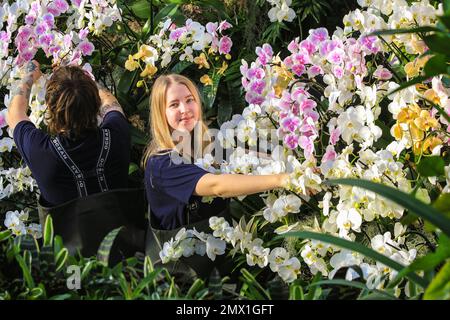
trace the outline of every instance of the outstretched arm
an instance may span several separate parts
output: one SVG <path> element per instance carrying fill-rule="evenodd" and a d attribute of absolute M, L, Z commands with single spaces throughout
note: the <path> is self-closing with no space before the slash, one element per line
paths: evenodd
<path fill-rule="evenodd" d="M 20 121 L 29 120 L 27 114 L 31 89 L 34 82 L 42 75 L 39 69 L 39 63 L 33 60 L 29 62 L 26 66 L 26 75 L 21 80 L 18 86 L 11 91 L 11 102 L 7 114 L 7 122 L 12 131 Z"/>
<path fill-rule="evenodd" d="M 121 106 L 115 97 L 107 88 L 102 85 L 98 83 L 97 82 L 97 86 L 99 90 L 100 100 L 101 98 L 101 104 L 100 108 L 99 115 L 102 120 L 108 112 L 113 111 L 118 111 L 124 114 L 123 110 Z"/>
<path fill-rule="evenodd" d="M 253 194 L 279 188 L 283 188 L 287 186 L 289 179 L 289 175 L 285 173 L 270 175 L 257 175 L 221 174 L 217 175 L 207 173 L 198 182 L 195 189 L 194 194 L 200 196 L 214 196 L 226 198 Z"/>

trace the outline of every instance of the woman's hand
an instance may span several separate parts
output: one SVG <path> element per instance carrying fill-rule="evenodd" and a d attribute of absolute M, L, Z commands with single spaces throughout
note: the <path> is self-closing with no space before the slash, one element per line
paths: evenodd
<path fill-rule="evenodd" d="M 41 71 L 40 70 L 40 65 L 37 61 L 33 60 L 34 61 L 29 61 L 25 67 L 26 71 L 26 77 L 25 75 L 24 80 L 31 88 L 31 85 L 37 81 L 42 75 Z"/>
<path fill-rule="evenodd" d="M 279 187 L 282 188 L 288 189 L 289 185 L 290 178 L 288 173 L 282 173 L 278 175 L 279 177 Z"/>

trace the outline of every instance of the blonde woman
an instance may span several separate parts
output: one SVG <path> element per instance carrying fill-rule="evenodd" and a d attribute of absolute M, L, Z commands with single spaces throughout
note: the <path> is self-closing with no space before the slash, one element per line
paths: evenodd
<path fill-rule="evenodd" d="M 162 244 L 167 241 L 177 233 L 181 227 L 191 228 L 195 227 L 199 231 L 208 232 L 208 219 L 212 216 L 221 216 L 228 217 L 228 210 L 229 198 L 237 196 L 253 194 L 283 187 L 287 181 L 288 175 L 282 174 L 259 176 L 252 176 L 232 174 L 211 174 L 196 165 L 192 162 L 188 163 L 177 161 L 181 158 L 173 156 L 180 155 L 185 159 L 193 159 L 193 150 L 188 148 L 179 149 L 180 141 L 198 143 L 205 143 L 201 141 L 208 129 L 202 118 L 201 102 L 198 90 L 194 83 L 186 77 L 174 74 L 160 76 L 153 85 L 150 101 L 150 120 L 152 139 L 144 155 L 143 162 L 145 169 L 145 182 L 147 197 L 150 206 L 149 217 L 153 231 L 150 236 L 154 238 L 148 242 L 148 251 L 153 261 L 158 260 Z M 210 204 L 201 202 L 201 198 L 209 196 L 217 197 Z M 205 261 L 200 259 L 198 263 L 204 265 Z"/>

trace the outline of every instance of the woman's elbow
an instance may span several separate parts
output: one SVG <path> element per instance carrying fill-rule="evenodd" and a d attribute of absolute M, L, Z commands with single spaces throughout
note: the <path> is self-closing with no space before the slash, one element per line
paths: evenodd
<path fill-rule="evenodd" d="M 226 191 L 224 187 L 223 188 L 223 183 L 221 183 L 220 178 L 221 175 L 208 174 L 199 180 L 199 181 L 196 188 L 195 193 L 200 196 L 204 196 L 223 197 Z"/>

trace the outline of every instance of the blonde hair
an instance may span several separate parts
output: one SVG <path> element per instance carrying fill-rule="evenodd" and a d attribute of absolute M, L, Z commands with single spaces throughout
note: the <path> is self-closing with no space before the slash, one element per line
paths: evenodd
<path fill-rule="evenodd" d="M 191 93 L 199 106 L 199 119 L 196 125 L 200 130 L 200 134 L 194 136 L 195 142 L 199 147 L 201 144 L 203 152 L 211 142 L 211 138 L 208 133 L 208 126 L 203 122 L 202 106 L 199 92 L 196 85 L 187 77 L 177 74 L 162 75 L 158 77 L 152 87 L 150 99 L 150 108 L 149 121 L 151 128 L 151 141 L 147 146 L 142 161 L 142 165 L 144 169 L 149 158 L 163 150 L 176 150 L 176 146 L 172 138 L 170 129 L 166 115 L 166 102 L 167 90 L 170 85 L 175 83 L 185 85 Z"/>

